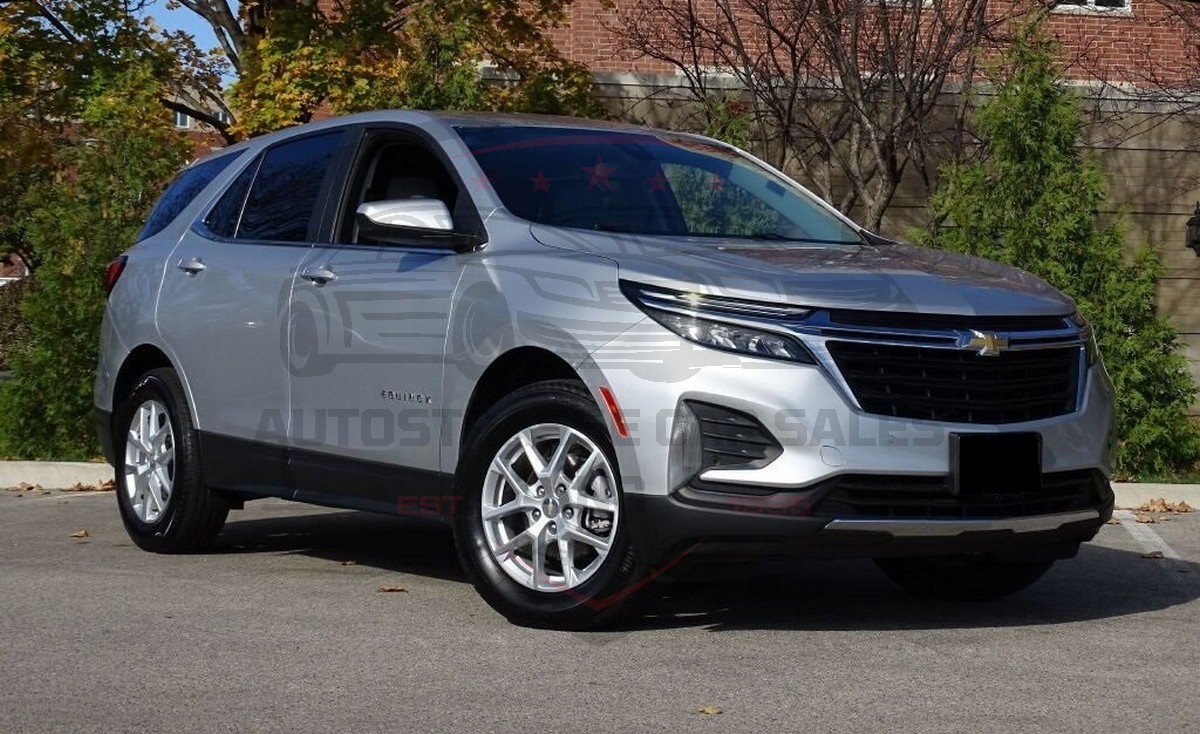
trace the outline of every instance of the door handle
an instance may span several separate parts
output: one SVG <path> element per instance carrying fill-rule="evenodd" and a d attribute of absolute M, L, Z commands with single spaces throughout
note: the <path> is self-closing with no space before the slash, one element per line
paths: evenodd
<path fill-rule="evenodd" d="M 330 269 L 322 266 L 311 266 L 300 272 L 300 277 L 317 285 L 324 285 L 337 280 L 337 274 Z"/>
<path fill-rule="evenodd" d="M 198 258 L 182 258 L 177 264 L 177 268 L 191 275 L 195 275 L 205 270 L 207 266 Z"/>

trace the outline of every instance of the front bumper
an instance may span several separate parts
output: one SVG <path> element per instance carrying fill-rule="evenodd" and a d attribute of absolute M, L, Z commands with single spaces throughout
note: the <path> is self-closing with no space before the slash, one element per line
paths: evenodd
<path fill-rule="evenodd" d="M 1061 497 L 1057 503 L 1039 505 L 1035 498 L 1025 509 L 1031 514 L 988 515 L 987 503 L 974 503 L 946 494 L 937 503 L 885 509 L 889 517 L 846 513 L 836 481 L 803 492 L 741 493 L 727 490 L 716 492 L 686 487 L 667 496 L 627 495 L 627 516 L 635 545 L 649 563 L 662 564 L 683 554 L 710 555 L 793 555 L 819 557 L 864 557 L 985 554 L 1008 559 L 1071 557 L 1081 543 L 1091 540 L 1112 514 L 1114 497 L 1108 482 L 1098 470 L 1080 477 L 1087 482 L 1073 498 Z"/>

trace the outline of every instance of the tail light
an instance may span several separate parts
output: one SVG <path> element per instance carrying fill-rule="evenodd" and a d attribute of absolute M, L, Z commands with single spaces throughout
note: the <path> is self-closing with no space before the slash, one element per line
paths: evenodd
<path fill-rule="evenodd" d="M 104 277 L 104 286 L 106 295 L 111 293 L 126 266 L 127 256 L 121 255 L 109 263 L 106 269 Z"/>

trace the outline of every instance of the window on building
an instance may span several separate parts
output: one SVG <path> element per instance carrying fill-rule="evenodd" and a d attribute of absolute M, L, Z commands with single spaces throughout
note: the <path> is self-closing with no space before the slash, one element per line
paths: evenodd
<path fill-rule="evenodd" d="M 174 111 L 174 126 L 181 128 L 189 128 L 191 125 L 191 117 L 185 113 L 178 111 Z"/>
<path fill-rule="evenodd" d="M 1126 10 L 1130 8 L 1132 0 L 1058 0 L 1055 8 L 1065 10 L 1076 9 L 1093 10 L 1097 11 Z"/>
<path fill-rule="evenodd" d="M 224 124 L 228 124 L 232 121 L 229 113 L 222 109 L 214 112 L 213 115 L 218 121 Z"/>

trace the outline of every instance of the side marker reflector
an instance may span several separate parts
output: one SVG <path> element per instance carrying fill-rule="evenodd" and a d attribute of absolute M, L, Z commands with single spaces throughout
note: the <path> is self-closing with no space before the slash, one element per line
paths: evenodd
<path fill-rule="evenodd" d="M 618 434 L 622 438 L 628 438 L 629 434 L 627 426 L 619 406 L 611 390 L 607 387 L 601 386 L 599 391 L 612 418 Z"/>

